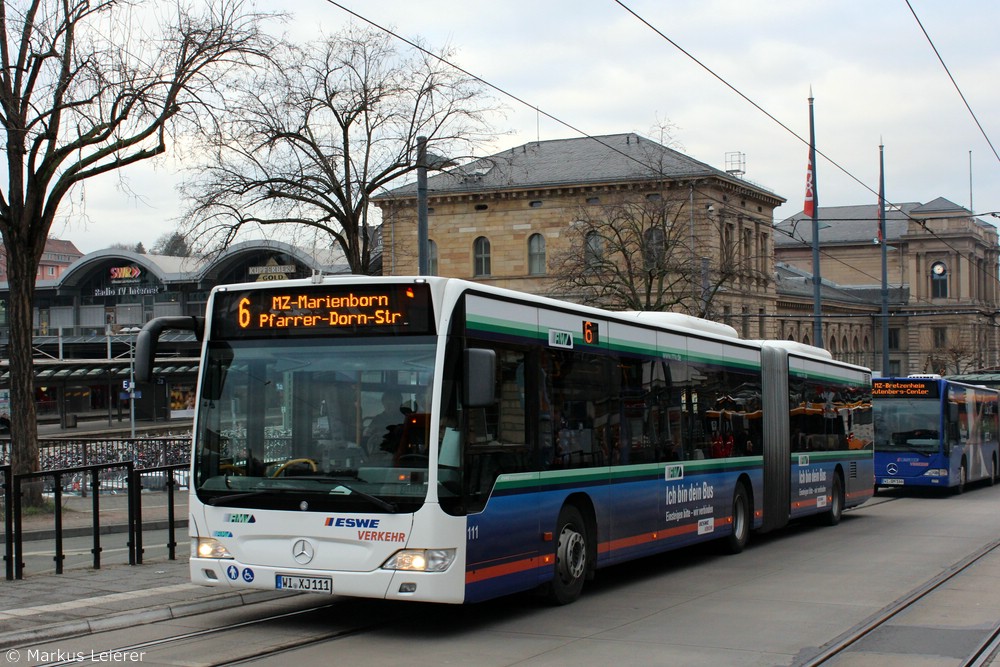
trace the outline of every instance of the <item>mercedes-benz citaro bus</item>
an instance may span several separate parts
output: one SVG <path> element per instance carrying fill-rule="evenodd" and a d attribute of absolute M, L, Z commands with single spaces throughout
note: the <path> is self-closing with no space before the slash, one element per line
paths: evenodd
<path fill-rule="evenodd" d="M 785 341 L 742 341 L 730 326 L 669 313 L 611 312 L 454 279 L 320 276 L 312 279 L 218 286 L 210 292 L 206 317 L 165 317 L 147 322 L 137 340 L 137 373 L 141 382 L 156 376 L 155 342 L 164 329 L 193 329 L 203 342 L 193 438 L 189 524 L 192 582 L 216 587 L 297 591 L 401 600 L 470 603 L 529 589 L 544 590 L 556 603 L 571 603 L 598 568 L 707 540 L 718 540 L 729 552 L 741 552 L 752 531 L 770 531 L 809 514 L 835 525 L 845 510 L 873 496 L 871 375 L 868 369 L 834 361 L 824 350 Z"/>
<path fill-rule="evenodd" d="M 984 481 L 996 483 L 998 475 L 998 438 L 1000 434 L 1000 390 L 957 382 L 935 375 L 916 375 L 907 377 L 875 379 L 873 388 L 875 424 L 875 465 L 877 485 L 888 487 L 916 487 L 949 489 L 960 494 L 969 482 Z"/>

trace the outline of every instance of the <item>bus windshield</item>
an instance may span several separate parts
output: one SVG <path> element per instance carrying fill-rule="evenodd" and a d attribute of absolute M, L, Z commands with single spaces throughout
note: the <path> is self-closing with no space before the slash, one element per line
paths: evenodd
<path fill-rule="evenodd" d="M 899 398 L 880 398 L 873 403 L 874 414 L 876 422 L 875 435 L 875 451 L 909 451 L 927 454 L 939 452 L 941 445 L 941 406 L 938 400 Z"/>
<path fill-rule="evenodd" d="M 210 343 L 203 367 L 196 432 L 194 467 L 195 490 L 201 501 L 212 505 L 324 511 L 412 511 L 421 505 L 426 494 L 430 389 L 434 374 L 435 340 L 432 336 L 411 336 L 404 339 L 372 337 L 347 339 L 233 340 Z"/>

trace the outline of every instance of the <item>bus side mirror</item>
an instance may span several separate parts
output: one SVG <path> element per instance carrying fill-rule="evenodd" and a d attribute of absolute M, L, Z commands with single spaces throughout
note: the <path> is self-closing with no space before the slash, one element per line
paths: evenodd
<path fill-rule="evenodd" d="M 204 318 L 192 316 L 162 316 L 153 319 L 146 323 L 139 332 L 136 337 L 134 353 L 134 372 L 136 383 L 147 383 L 152 381 L 153 367 L 155 360 L 158 341 L 161 333 L 167 329 L 172 329 L 192 331 L 198 340 L 202 340 L 204 329 Z"/>
<path fill-rule="evenodd" d="M 465 370 L 463 403 L 466 408 L 488 407 L 495 403 L 496 354 L 494 350 L 478 348 L 465 349 Z"/>

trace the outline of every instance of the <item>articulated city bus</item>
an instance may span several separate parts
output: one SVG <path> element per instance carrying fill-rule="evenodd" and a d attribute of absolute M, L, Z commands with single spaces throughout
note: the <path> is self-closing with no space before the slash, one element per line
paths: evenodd
<path fill-rule="evenodd" d="M 946 488 L 961 493 L 969 482 L 984 480 L 995 484 L 998 473 L 998 438 L 1000 434 L 1000 390 L 952 381 L 938 376 L 913 376 L 900 378 L 881 378 L 874 380 L 875 448 L 876 483 L 880 486 L 905 486 Z"/>
<path fill-rule="evenodd" d="M 793 519 L 813 515 L 835 525 L 845 508 L 861 504 L 873 494 L 871 375 L 867 369 L 835 361 L 822 350 L 785 341 L 742 341 L 730 326 L 668 313 L 615 313 L 450 278 L 320 277 L 310 280 L 220 286 L 211 291 L 206 318 L 160 317 L 147 324 L 137 341 L 137 373 L 143 382 L 152 375 L 156 339 L 165 329 L 194 329 L 204 340 L 194 431 L 190 502 L 191 580 L 207 586 L 297 591 L 391 599 L 467 603 L 538 588 L 558 603 L 571 603 L 598 568 L 715 538 L 730 552 L 742 551 L 751 532 L 778 529 Z"/>

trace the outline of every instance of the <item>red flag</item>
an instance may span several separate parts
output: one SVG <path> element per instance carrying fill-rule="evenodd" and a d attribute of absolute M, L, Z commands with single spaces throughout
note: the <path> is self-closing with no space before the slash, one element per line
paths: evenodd
<path fill-rule="evenodd" d="M 880 178 L 878 198 L 879 211 L 878 212 L 878 226 L 876 243 L 881 245 L 886 240 L 884 239 L 886 222 L 886 203 L 884 197 L 884 164 L 883 147 L 880 143 Z"/>
<path fill-rule="evenodd" d="M 810 218 L 814 215 L 814 194 L 813 171 L 813 167 L 811 157 L 808 162 L 804 206 L 803 211 L 804 215 Z"/>

